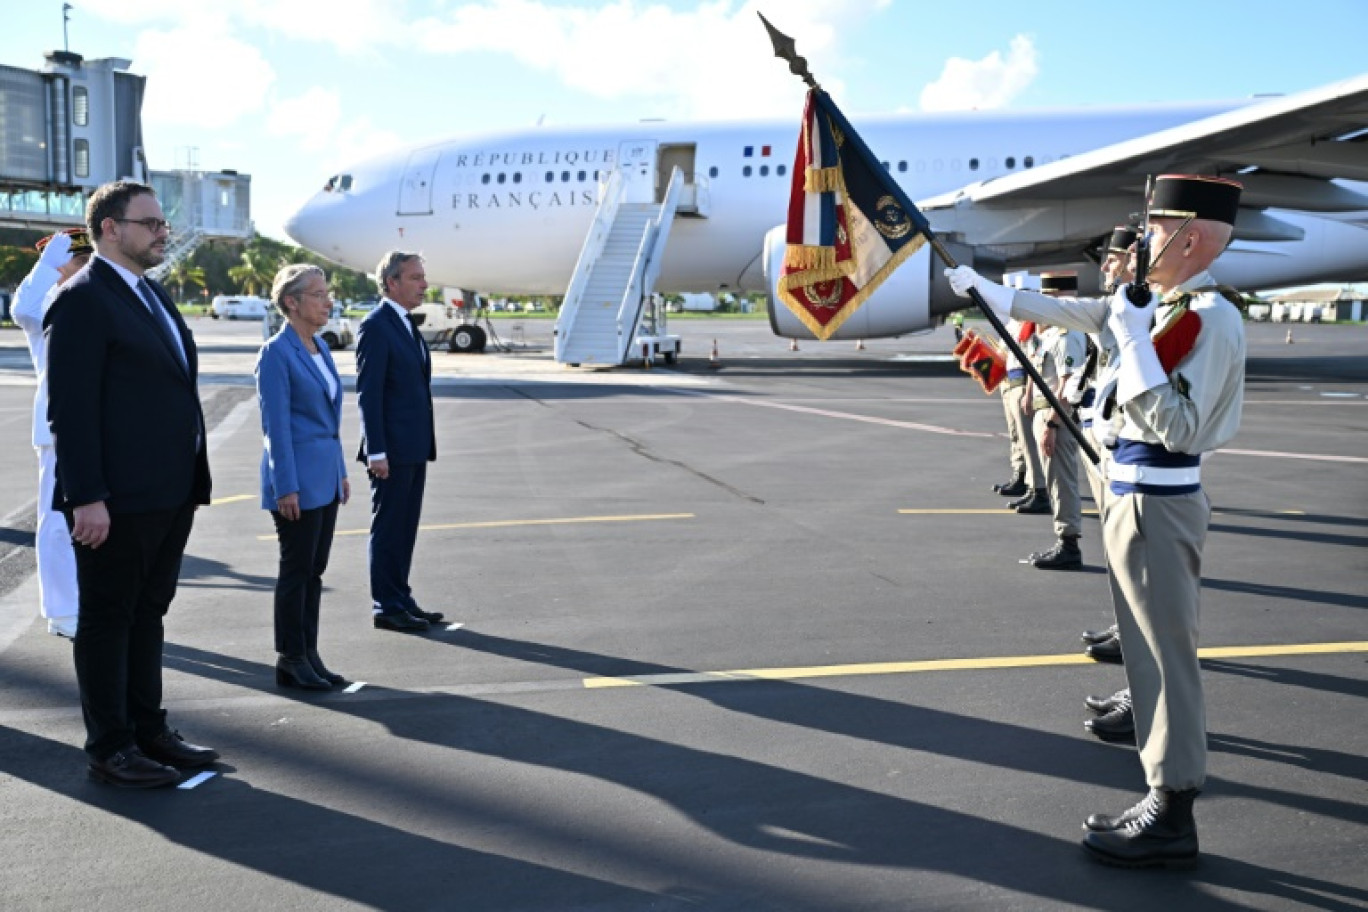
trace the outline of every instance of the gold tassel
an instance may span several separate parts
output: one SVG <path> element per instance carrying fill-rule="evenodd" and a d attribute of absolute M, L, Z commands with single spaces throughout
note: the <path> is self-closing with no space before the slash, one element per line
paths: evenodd
<path fill-rule="evenodd" d="M 844 192 L 842 176 L 839 168 L 835 167 L 818 169 L 808 169 L 805 174 L 804 191 L 808 193 Z"/>

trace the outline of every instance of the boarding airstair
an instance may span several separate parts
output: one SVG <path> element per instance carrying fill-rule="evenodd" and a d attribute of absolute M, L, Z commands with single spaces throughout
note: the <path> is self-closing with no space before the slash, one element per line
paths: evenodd
<path fill-rule="evenodd" d="M 624 167 L 615 168 L 601 187 L 600 201 L 556 321 L 554 352 L 557 362 L 572 365 L 617 366 L 632 360 L 673 362 L 679 350 L 679 337 L 666 334 L 663 309 L 653 293 L 669 234 L 679 203 L 685 177 L 679 168 L 673 168 L 661 202 L 640 200 L 639 185 L 634 189 L 633 180 L 642 180 Z M 643 310 L 651 308 L 643 321 Z"/>

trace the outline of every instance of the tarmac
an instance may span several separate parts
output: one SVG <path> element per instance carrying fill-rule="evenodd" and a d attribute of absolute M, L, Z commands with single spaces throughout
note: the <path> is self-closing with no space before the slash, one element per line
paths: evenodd
<path fill-rule="evenodd" d="M 1211 773 L 1197 808 L 1203 860 L 1192 872 L 1126 871 L 1097 866 L 1078 847 L 1086 815 L 1128 808 L 1145 790 L 1134 747 L 1097 742 L 1083 731 L 1083 697 L 1124 687 L 1123 669 L 1083 658 L 1078 632 L 1111 623 L 1095 515 L 1085 516 L 1083 573 L 1048 573 L 1018 562 L 1052 543 L 1049 516 L 1016 516 L 990 488 L 1008 474 L 1002 408 L 949 360 L 950 328 L 912 338 L 788 346 L 759 321 L 677 321 L 685 354 L 674 368 L 566 369 L 550 359 L 549 321 L 496 322 L 512 352 L 434 356 L 439 458 L 432 466 L 412 581 L 419 603 L 449 620 L 424 636 L 372 630 L 367 603 L 365 478 L 341 513 L 324 595 L 320 650 L 330 666 L 363 687 L 316 696 L 276 688 L 270 611 L 278 547 L 258 493 L 260 429 L 251 376 L 260 327 L 196 320 L 216 500 L 199 512 L 167 626 L 165 693 L 172 726 L 223 753 L 211 776 L 157 792 L 120 791 L 87 779 L 70 646 L 39 622 L 32 550 L 35 462 L 28 437 L 33 384 L 20 332 L 0 329 L 0 452 L 9 468 L 0 501 L 0 908 L 15 910 L 632 910 L 1368 910 L 1368 326 L 1296 325 L 1250 324 L 1246 400 L 1240 437 L 1205 463 L 1203 483 L 1215 507 L 1203 562 L 1203 646 Z M 358 415 L 348 393 L 343 444 L 355 447 Z"/>

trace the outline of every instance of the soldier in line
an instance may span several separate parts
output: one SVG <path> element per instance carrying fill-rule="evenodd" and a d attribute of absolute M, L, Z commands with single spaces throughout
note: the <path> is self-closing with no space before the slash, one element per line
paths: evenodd
<path fill-rule="evenodd" d="M 1000 387 L 1010 444 L 1009 456 L 1012 474 L 1007 482 L 994 484 L 994 492 L 1006 497 L 1021 498 L 1036 491 L 1042 485 L 1043 475 L 1033 430 L 1022 410 L 1022 401 L 1027 381 L 1026 372 L 1009 349 L 1005 354 L 1007 376 Z M 1006 327 L 1023 347 L 1028 345 L 1035 335 L 1035 324 L 1012 321 Z M 1037 512 L 1034 508 L 1026 512 Z"/>
<path fill-rule="evenodd" d="M 1027 561 L 1037 569 L 1070 570 L 1080 569 L 1083 564 L 1078 542 L 1081 532 L 1081 501 L 1079 493 L 1077 441 L 1069 434 L 1060 432 L 1061 424 L 1045 396 L 1028 380 L 1023 406 L 1024 412 L 1030 416 L 1043 461 L 1056 542 L 1050 550 L 1031 554 Z M 1040 344 L 1035 357 L 1035 367 L 1059 399 L 1072 374 L 1082 369 L 1086 355 L 1086 340 L 1083 333 L 1050 324 L 1040 334 Z M 1055 297 L 1077 293 L 1077 276 L 1073 273 L 1046 273 L 1041 275 L 1042 294 Z"/>
<path fill-rule="evenodd" d="M 1097 861 L 1125 867 L 1186 867 L 1195 863 L 1200 850 L 1192 807 L 1206 776 L 1206 722 L 1198 654 L 1201 558 L 1210 517 L 1210 503 L 1201 486 L 1201 455 L 1225 445 L 1238 431 L 1242 406 L 1246 345 L 1237 292 L 1218 285 L 1207 270 L 1230 241 L 1239 204 L 1240 184 L 1223 178 L 1193 175 L 1162 175 L 1154 182 L 1146 228 L 1154 254 L 1148 278 L 1154 296 L 1132 299 L 1127 286 L 1105 301 L 1060 301 L 1017 293 L 984 279 L 967 266 L 948 271 L 954 291 L 965 296 L 974 287 L 1001 318 L 1035 319 L 1095 332 L 1108 325 L 1117 341 L 1116 369 L 1097 390 L 1105 425 L 1097 434 L 1112 442 L 1102 516 L 1112 596 L 1133 699 L 1137 744 L 1149 793 L 1140 802 L 1118 814 L 1094 814 L 1086 819 L 1083 846 Z"/>

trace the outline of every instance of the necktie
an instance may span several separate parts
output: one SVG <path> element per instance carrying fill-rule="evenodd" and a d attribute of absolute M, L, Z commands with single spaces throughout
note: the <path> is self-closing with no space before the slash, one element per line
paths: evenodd
<path fill-rule="evenodd" d="M 145 279 L 139 277 L 138 284 L 138 289 L 144 303 L 149 309 L 154 320 L 162 330 L 181 363 L 182 367 L 188 370 L 188 365 L 181 341 L 173 323 L 158 299 Z"/>
<path fill-rule="evenodd" d="M 426 360 L 427 352 L 427 346 L 421 335 L 418 323 L 412 313 L 406 313 L 406 318 L 409 322 L 412 333 L 420 351 L 420 355 Z"/>

